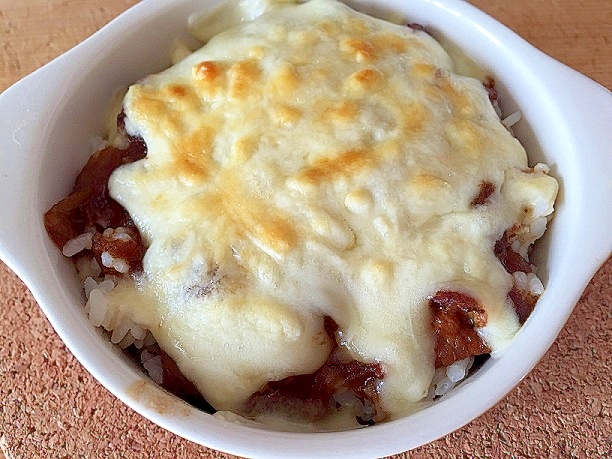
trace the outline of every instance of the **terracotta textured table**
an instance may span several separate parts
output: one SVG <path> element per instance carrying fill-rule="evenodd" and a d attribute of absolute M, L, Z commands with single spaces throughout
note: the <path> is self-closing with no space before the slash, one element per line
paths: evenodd
<path fill-rule="evenodd" d="M 0 263 L 0 459 L 49 457 L 54 458 L 216 458 L 229 456 L 191 443 L 157 427 L 119 402 L 91 377 L 64 346 L 43 315 L 28 291 L 15 275 Z M 565 328 L 544 358 L 516 389 L 490 411 L 460 430 L 431 444 L 396 457 L 423 458 L 524 457 L 545 458 L 612 458 L 612 260 L 608 260 L 591 282 Z M 608 0 L 473 0 L 475 4 L 517 32 L 537 47 L 607 87 L 612 89 L 612 2 Z M 0 0 L 0 91 L 76 44 L 133 4 L 136 0 Z"/>

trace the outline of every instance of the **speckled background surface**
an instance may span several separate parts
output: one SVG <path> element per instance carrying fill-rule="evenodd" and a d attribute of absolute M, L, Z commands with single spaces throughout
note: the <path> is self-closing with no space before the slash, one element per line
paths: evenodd
<path fill-rule="evenodd" d="M 0 459 L 34 458 L 226 458 L 231 456 L 198 446 L 159 428 L 119 402 L 89 375 L 64 346 L 43 315 L 28 290 L 6 266 L 0 263 Z M 541 362 L 508 396 L 485 414 L 465 427 L 433 443 L 394 457 L 401 458 L 546 458 L 612 458 L 612 263 L 610 259 L 590 283 L 566 326 Z M 542 50 L 582 72 L 607 87 L 612 89 L 612 2 L 597 0 L 473 0 L 475 4 L 497 18 Z M 0 91 L 92 33 L 136 1 L 132 0 L 28 0 L 24 2 L 0 0 Z"/>

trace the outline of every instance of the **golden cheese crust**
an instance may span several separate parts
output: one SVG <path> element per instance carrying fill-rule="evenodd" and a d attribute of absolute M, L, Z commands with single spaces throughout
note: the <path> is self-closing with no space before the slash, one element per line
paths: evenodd
<path fill-rule="evenodd" d="M 128 210 L 150 246 L 144 258 L 144 273 L 136 287 L 123 286 L 112 293 L 110 302 L 150 331 L 216 409 L 238 411 L 246 399 L 269 381 L 315 371 L 326 359 L 332 346 L 323 328 L 323 317 L 331 316 L 341 329 L 345 347 L 361 362 L 382 362 L 386 375 L 381 391 L 381 405 L 395 418 L 416 409 L 428 392 L 435 366 L 428 299 L 443 287 L 467 292 L 482 302 L 490 319 L 480 334 L 495 353 L 503 349 L 520 325 L 506 297 L 513 281 L 492 253 L 494 242 L 511 226 L 525 221 L 525 209 L 546 208 L 540 217 L 550 214 L 558 185 L 543 172 L 528 172 L 526 152 L 501 124 L 480 81 L 454 74 L 452 60 L 429 34 L 362 15 L 333 0 L 312 0 L 303 4 L 286 2 L 270 7 L 263 15 L 215 36 L 201 49 L 160 74 L 150 76 L 130 88 L 124 101 L 127 131 L 147 141 L 148 157 L 117 169 L 110 181 L 111 195 Z M 487 205 L 471 206 L 483 180 L 493 184 L 494 192 Z"/>

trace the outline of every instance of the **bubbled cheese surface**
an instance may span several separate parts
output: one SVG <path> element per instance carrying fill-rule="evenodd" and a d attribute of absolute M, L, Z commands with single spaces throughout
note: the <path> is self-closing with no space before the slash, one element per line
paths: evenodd
<path fill-rule="evenodd" d="M 150 76 L 130 88 L 124 101 L 128 132 L 143 137 L 149 147 L 146 159 L 118 168 L 110 180 L 111 195 L 129 211 L 149 245 L 144 261 L 144 274 L 135 287 L 115 289 L 114 300 L 135 320 L 146 327 L 216 409 L 238 411 L 246 399 L 268 381 L 315 371 L 325 362 L 332 346 L 323 328 L 323 317 L 329 315 L 339 324 L 344 343 L 358 361 L 382 363 L 386 374 L 381 390 L 381 404 L 394 417 L 413 411 L 427 394 L 434 371 L 434 347 L 427 299 L 443 288 L 465 291 L 481 301 L 488 312 L 488 326 L 480 332 L 495 352 L 502 350 L 520 326 L 506 295 L 513 282 L 491 251 L 495 240 L 543 201 L 551 210 L 557 183 L 543 173 L 528 173 L 525 149 L 502 126 L 480 81 L 455 75 L 449 55 L 426 33 L 370 18 L 332 0 L 312 0 L 303 4 L 279 2 L 260 16 L 215 36 L 201 49 L 160 74 Z M 470 206 L 483 180 L 493 183 L 496 191 L 485 205 Z"/>

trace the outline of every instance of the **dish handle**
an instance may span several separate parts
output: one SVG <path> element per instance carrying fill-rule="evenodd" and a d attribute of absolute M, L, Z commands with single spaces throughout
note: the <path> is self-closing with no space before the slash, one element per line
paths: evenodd
<path fill-rule="evenodd" d="M 563 114 L 569 119 L 568 132 L 559 134 L 571 137 L 571 144 L 575 146 L 574 154 L 582 169 L 586 170 L 589 183 L 584 183 L 577 189 L 579 193 L 587 193 L 589 189 L 599 190 L 600 196 L 582 196 L 579 202 L 587 202 L 591 204 L 580 207 L 580 215 L 575 216 L 576 225 L 581 225 L 585 241 L 584 258 L 597 262 L 597 268 L 610 257 L 612 250 L 612 92 L 582 74 L 545 55 L 544 64 L 547 68 L 552 91 L 559 107 L 571 107 L 571 112 Z M 590 152 L 586 156 L 581 152 Z M 586 158 L 597 158 L 590 161 Z"/>
<path fill-rule="evenodd" d="M 23 279 L 27 277 L 26 269 L 35 267 L 40 260 L 41 238 L 45 237 L 40 208 L 40 199 L 39 178 L 36 173 L 39 169 L 42 156 L 30 153 L 42 150 L 46 133 L 46 123 L 61 94 L 50 94 L 43 89 L 49 84 L 48 79 L 58 77 L 48 70 L 50 65 L 46 66 L 10 87 L 0 95 L 0 124 L 3 128 L 0 132 L 0 258 Z"/>

